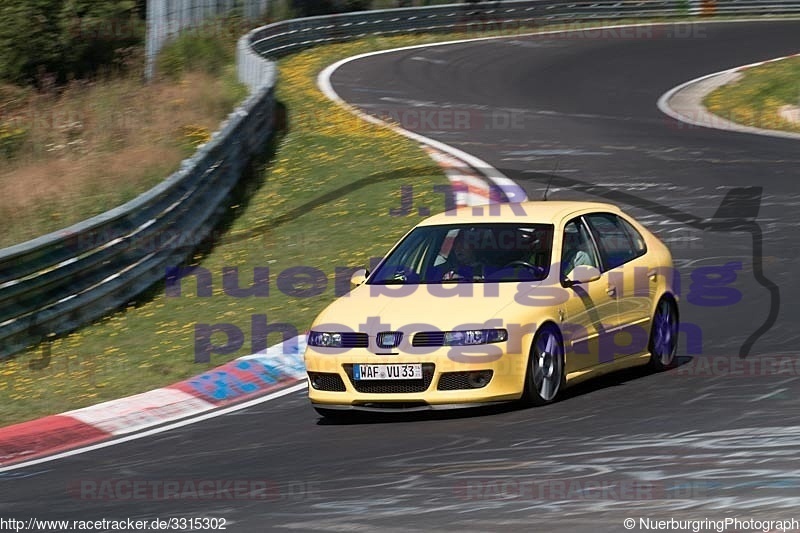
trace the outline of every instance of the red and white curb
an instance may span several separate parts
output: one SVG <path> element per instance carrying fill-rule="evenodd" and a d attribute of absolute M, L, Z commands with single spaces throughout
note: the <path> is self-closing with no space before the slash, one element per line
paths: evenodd
<path fill-rule="evenodd" d="M 230 411 L 230 405 L 247 406 L 248 399 L 257 403 L 271 399 L 268 393 L 289 390 L 306 379 L 303 355 L 306 340 L 305 336 L 299 336 L 269 348 L 264 353 L 245 356 L 209 371 L 166 387 L 31 421 L 0 428 L 0 472 L 67 455 L 69 450 L 82 449 L 106 442 L 113 444 L 146 435 L 142 431 L 160 427 L 165 430 L 221 415 Z"/>
<path fill-rule="evenodd" d="M 453 193 L 455 206 L 460 207 L 481 205 L 500 201 L 496 194 L 492 195 L 492 190 L 486 181 L 479 173 L 459 159 L 426 145 L 420 145 L 427 153 L 444 171 L 450 183 Z"/>

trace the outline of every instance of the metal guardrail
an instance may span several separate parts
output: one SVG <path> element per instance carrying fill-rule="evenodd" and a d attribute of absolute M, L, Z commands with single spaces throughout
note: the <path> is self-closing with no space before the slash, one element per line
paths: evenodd
<path fill-rule="evenodd" d="M 211 231 L 224 209 L 225 201 L 250 161 L 261 152 L 272 132 L 276 70 L 271 59 L 319 44 L 348 40 L 370 35 L 460 30 L 475 32 L 519 26 L 539 26 L 570 22 L 682 16 L 693 14 L 736 14 L 779 15 L 800 13 L 800 1 L 748 0 L 690 2 L 679 0 L 628 0 L 585 2 L 558 0 L 524 0 L 373 11 L 283 21 L 253 30 L 240 39 L 237 56 L 240 79 L 250 87 L 253 95 L 231 115 L 220 131 L 170 178 L 125 205 L 63 230 L 0 251 L 0 359 L 52 335 L 67 332 L 117 309 L 165 277 L 166 267 L 180 264 Z"/>

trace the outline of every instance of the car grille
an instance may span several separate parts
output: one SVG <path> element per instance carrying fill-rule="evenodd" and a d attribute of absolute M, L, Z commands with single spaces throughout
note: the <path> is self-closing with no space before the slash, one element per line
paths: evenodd
<path fill-rule="evenodd" d="M 342 339 L 342 347 L 349 348 L 367 348 L 369 344 L 369 339 L 367 333 L 349 332 L 341 333 Z"/>
<path fill-rule="evenodd" d="M 396 393 L 418 393 L 426 391 L 429 388 L 433 378 L 435 367 L 434 363 L 422 363 L 422 372 L 423 378 L 418 380 L 361 380 L 357 381 L 353 380 L 353 364 L 344 364 L 343 367 L 353 386 L 359 393 L 383 393 L 387 394 Z"/>
<path fill-rule="evenodd" d="M 453 390 L 476 389 L 485 387 L 490 381 L 493 375 L 493 370 L 482 370 L 484 371 L 460 372 L 455 372 L 443 373 L 440 377 L 437 386 L 437 390 Z"/>
<path fill-rule="evenodd" d="M 435 332 L 420 332 L 415 334 L 412 339 L 412 346 L 417 347 L 431 347 L 444 346 L 444 337 L 445 333 L 441 331 Z"/>
<path fill-rule="evenodd" d="M 333 392 L 345 392 L 346 390 L 345 384 L 339 374 L 333 373 L 308 372 L 311 385 L 314 389 Z"/>

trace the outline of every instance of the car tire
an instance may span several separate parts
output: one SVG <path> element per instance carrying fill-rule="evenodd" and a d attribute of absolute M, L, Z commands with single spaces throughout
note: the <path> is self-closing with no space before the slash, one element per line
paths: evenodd
<path fill-rule="evenodd" d="M 678 339 L 679 318 L 677 304 L 670 297 L 662 297 L 656 307 L 651 323 L 651 328 L 648 346 L 651 356 L 648 364 L 653 371 L 663 371 L 673 367 L 676 362 L 676 355 Z"/>
<path fill-rule="evenodd" d="M 525 406 L 539 406 L 548 404 L 558 399 L 566 384 L 565 363 L 563 339 L 558 329 L 550 324 L 542 327 L 534 337 L 528 359 L 526 372 L 524 389 L 521 401 Z"/>

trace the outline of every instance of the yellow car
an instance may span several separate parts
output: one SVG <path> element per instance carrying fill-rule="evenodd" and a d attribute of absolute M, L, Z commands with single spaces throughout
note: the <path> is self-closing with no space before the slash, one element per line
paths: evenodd
<path fill-rule="evenodd" d="M 305 355 L 310 401 L 322 416 L 338 416 L 345 410 L 408 410 L 453 407 L 519 400 L 536 406 L 554 401 L 567 386 L 608 371 L 648 363 L 657 371 L 673 365 L 678 337 L 678 300 L 672 258 L 666 246 L 649 231 L 614 205 L 584 202 L 544 201 L 461 208 L 428 218 L 412 229 L 397 243 L 370 274 L 363 270 L 353 274 L 353 290 L 327 307 L 310 327 Z"/>

